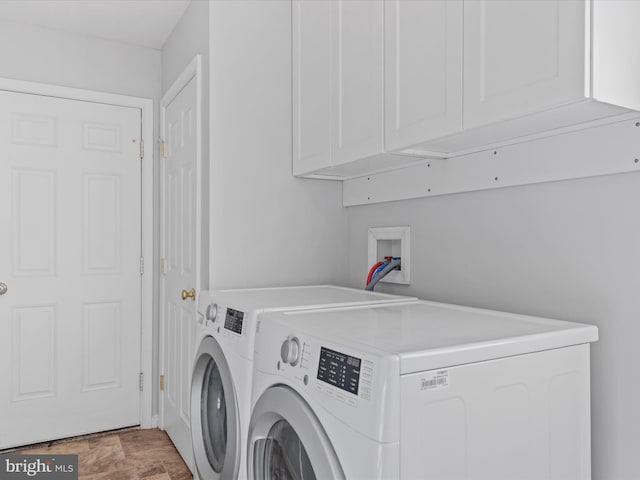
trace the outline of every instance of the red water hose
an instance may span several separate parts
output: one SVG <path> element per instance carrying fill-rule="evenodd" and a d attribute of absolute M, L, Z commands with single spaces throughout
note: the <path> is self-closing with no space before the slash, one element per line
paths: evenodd
<path fill-rule="evenodd" d="M 366 283 L 366 286 L 368 286 L 371 281 L 374 274 L 377 269 L 385 263 L 386 262 L 380 261 L 371 267 L 370 271 L 369 271 Z"/>

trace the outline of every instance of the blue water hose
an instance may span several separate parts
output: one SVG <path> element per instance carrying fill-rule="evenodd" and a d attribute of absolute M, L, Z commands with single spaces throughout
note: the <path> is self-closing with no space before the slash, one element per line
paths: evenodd
<path fill-rule="evenodd" d="M 367 285 L 366 290 L 373 291 L 376 284 L 386 276 L 387 274 L 396 269 L 399 269 L 401 265 L 401 260 L 399 257 L 395 257 L 379 271 L 377 270 L 373 277 L 371 282 Z"/>

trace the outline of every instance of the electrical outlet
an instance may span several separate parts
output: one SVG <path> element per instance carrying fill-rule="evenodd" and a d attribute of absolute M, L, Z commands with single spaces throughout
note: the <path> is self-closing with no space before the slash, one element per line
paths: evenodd
<path fill-rule="evenodd" d="M 400 270 L 395 270 L 379 281 L 383 282 L 401 284 L 410 284 L 410 226 L 400 226 L 398 227 L 376 227 L 368 229 L 368 266 L 369 268 L 379 261 L 383 261 L 385 256 L 401 257 L 401 266 Z"/>

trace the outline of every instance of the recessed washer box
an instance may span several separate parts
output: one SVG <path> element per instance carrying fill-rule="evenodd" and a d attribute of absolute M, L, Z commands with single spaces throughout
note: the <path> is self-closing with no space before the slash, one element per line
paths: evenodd
<path fill-rule="evenodd" d="M 405 284 L 410 284 L 410 226 L 396 226 L 394 227 L 373 227 L 368 229 L 368 267 L 372 266 L 379 261 L 383 261 L 386 256 L 401 257 L 401 269 L 392 271 L 380 281 L 388 283 Z"/>

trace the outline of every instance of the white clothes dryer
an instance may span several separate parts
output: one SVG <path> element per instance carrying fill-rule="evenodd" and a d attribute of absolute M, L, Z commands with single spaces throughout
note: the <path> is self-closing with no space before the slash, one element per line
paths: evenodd
<path fill-rule="evenodd" d="M 590 479 L 590 432 L 589 343 L 597 340 L 598 328 L 588 325 L 422 301 L 409 304 L 266 314 L 259 319 L 254 361 L 253 411 L 249 430 L 248 471 L 250 480 L 292 479 L 313 480 L 436 480 L 449 479 L 498 480 L 558 478 Z"/>
<path fill-rule="evenodd" d="M 335 306 L 396 303 L 416 300 L 411 298 L 333 286 L 314 286 L 214 291 L 201 292 L 198 302 L 199 319 L 203 325 L 199 330 L 192 372 L 190 415 L 195 467 L 194 475 L 204 480 L 222 479 L 227 480 L 246 478 L 246 447 L 248 426 L 250 417 L 251 392 L 256 321 L 262 312 L 306 309 Z"/>

